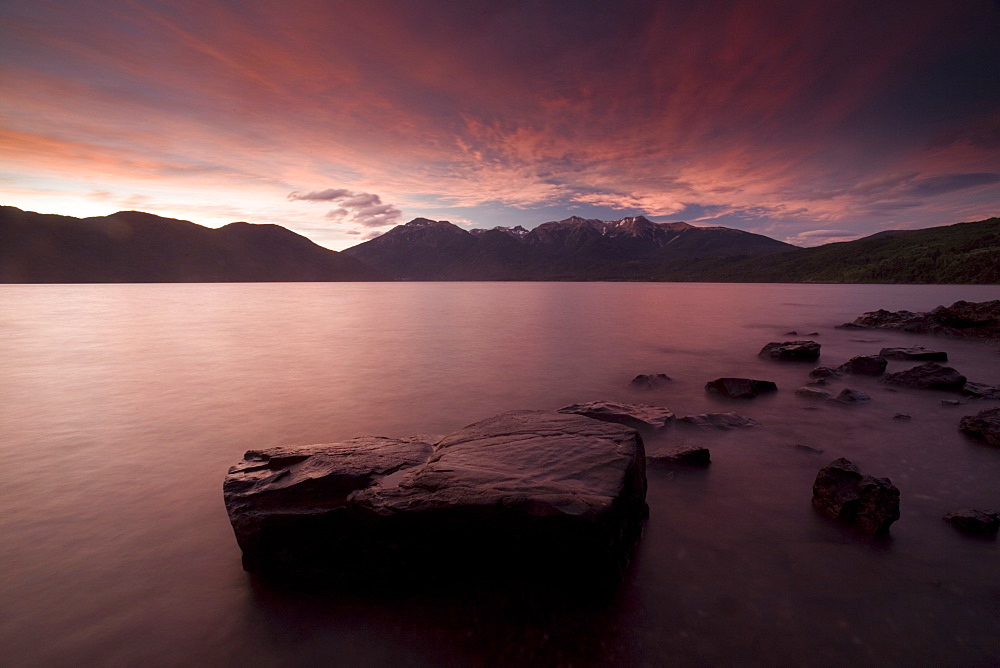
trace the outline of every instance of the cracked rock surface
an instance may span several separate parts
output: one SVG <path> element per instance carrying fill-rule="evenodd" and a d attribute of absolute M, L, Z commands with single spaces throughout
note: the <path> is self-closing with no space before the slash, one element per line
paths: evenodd
<path fill-rule="evenodd" d="M 641 436 L 632 428 L 554 411 L 512 411 L 472 424 L 433 443 L 427 439 L 366 437 L 335 444 L 248 451 L 241 463 L 231 468 L 224 483 L 224 499 L 248 571 L 270 574 L 304 576 L 322 573 L 352 577 L 359 574 L 400 577 L 430 568 L 454 571 L 515 570 L 540 574 L 604 570 L 621 563 L 639 535 L 646 509 L 645 453 Z"/>

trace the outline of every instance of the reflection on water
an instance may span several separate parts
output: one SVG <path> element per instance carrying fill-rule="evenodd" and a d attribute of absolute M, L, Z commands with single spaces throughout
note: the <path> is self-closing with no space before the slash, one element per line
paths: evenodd
<path fill-rule="evenodd" d="M 997 542 L 967 539 L 941 521 L 943 512 L 965 506 L 1000 507 L 1000 452 L 966 440 L 955 429 L 960 417 L 998 402 L 944 406 L 940 394 L 889 389 L 865 377 L 848 381 L 875 399 L 867 406 L 816 405 L 793 395 L 811 366 L 757 359 L 758 348 L 792 330 L 818 333 L 826 366 L 890 345 L 930 344 L 949 351 L 952 365 L 979 382 L 1000 383 L 1000 355 L 995 344 L 927 339 L 898 333 L 838 331 L 832 327 L 872 308 L 923 310 L 959 299 L 996 299 L 996 286 L 820 286 L 665 284 L 423 284 L 312 284 L 0 286 L 0 416 L 3 462 L 0 472 L 0 642 L 9 665 L 240 663 L 259 665 L 329 662 L 331 656 L 348 665 L 526 663 L 839 665 L 850 662 L 985 664 L 1000 662 L 1000 577 L 996 575 Z M 687 474 L 650 470 L 650 518 L 626 581 L 604 598 L 581 583 L 579 596 L 512 590 L 482 594 L 432 587 L 417 595 L 276 591 L 245 576 L 221 500 L 222 476 L 247 448 L 329 441 L 366 434 L 444 433 L 508 409 L 556 407 L 596 399 L 660 403 L 681 414 L 735 409 L 764 423 L 752 431 L 710 433 L 676 429 L 648 448 L 683 442 L 711 447 L 713 463 L 707 472 Z M 888 541 L 862 539 L 814 515 L 808 502 L 816 470 L 843 455 L 871 474 L 890 477 L 902 492 L 902 514 Z M 775 380 L 782 391 L 744 404 L 727 403 L 702 392 L 705 381 L 732 374 Z M 638 392 L 627 382 L 637 373 L 667 373 L 676 380 L 661 390 Z M 439 573 L 414 573 L 414 579 L 446 582 L 447 566 Z M 908 422 L 891 420 L 898 411 L 913 415 Z"/>

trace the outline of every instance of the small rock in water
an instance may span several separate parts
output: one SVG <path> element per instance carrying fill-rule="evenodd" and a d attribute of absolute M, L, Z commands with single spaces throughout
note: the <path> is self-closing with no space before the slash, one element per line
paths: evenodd
<path fill-rule="evenodd" d="M 940 365 L 934 362 L 927 362 L 913 368 L 895 373 L 886 374 L 884 382 L 889 384 L 920 389 L 951 390 L 961 390 L 968 379 L 953 368 Z"/>
<path fill-rule="evenodd" d="M 674 418 L 673 412 L 666 408 L 642 404 L 628 404 L 606 401 L 599 401 L 567 406 L 558 410 L 559 413 L 582 415 L 586 417 L 607 422 L 622 424 L 640 430 L 660 430 L 668 426 Z"/>
<path fill-rule="evenodd" d="M 647 461 L 653 465 L 670 468 L 693 467 L 700 467 L 707 466 L 711 463 L 710 452 L 708 448 L 692 446 L 679 446 L 670 450 L 660 451 L 647 455 Z"/>
<path fill-rule="evenodd" d="M 660 373 L 658 374 L 640 374 L 631 380 L 631 386 L 641 389 L 653 389 L 673 380 L 666 374 Z"/>
<path fill-rule="evenodd" d="M 807 452 L 813 454 L 822 454 L 824 451 L 824 449 L 802 444 L 794 444 L 794 449 L 804 452 Z"/>
<path fill-rule="evenodd" d="M 817 378 L 823 378 L 836 377 L 841 375 L 840 372 L 835 369 L 828 367 L 818 367 L 810 371 L 809 376 Z"/>
<path fill-rule="evenodd" d="M 876 355 L 864 355 L 854 357 L 847 362 L 841 365 L 837 370 L 842 373 L 876 376 L 882 374 L 885 370 L 887 366 L 887 360 L 883 357 Z"/>
<path fill-rule="evenodd" d="M 959 430 L 969 435 L 982 440 L 993 446 L 1000 446 L 1000 407 L 983 411 L 973 416 L 966 416 L 961 419 L 959 426 Z"/>
<path fill-rule="evenodd" d="M 819 334 L 819 332 L 809 332 L 811 333 L 807 333 L 806 336 L 818 336 Z"/>
<path fill-rule="evenodd" d="M 920 346 L 912 347 L 892 347 L 882 348 L 879 355 L 888 359 L 899 360 L 940 361 L 947 361 L 948 357 L 947 353 L 943 351 L 930 350 Z"/>
<path fill-rule="evenodd" d="M 748 417 L 729 412 L 731 413 L 713 413 L 684 416 L 677 419 L 678 423 L 704 428 L 713 428 L 725 430 L 737 428 L 743 428 L 759 426 L 760 423 Z"/>
<path fill-rule="evenodd" d="M 871 397 L 867 394 L 863 392 L 849 388 L 844 388 L 837 397 L 831 400 L 844 404 L 852 405 L 857 404 L 866 403 L 871 401 Z"/>
<path fill-rule="evenodd" d="M 706 391 L 731 398 L 746 399 L 755 397 L 762 393 L 777 391 L 776 383 L 770 381 L 742 378 L 724 377 L 708 382 L 705 387 Z"/>
<path fill-rule="evenodd" d="M 1000 513 L 990 509 L 961 509 L 944 514 L 943 519 L 962 532 L 970 535 L 987 536 L 996 536 L 1000 527 Z"/>
<path fill-rule="evenodd" d="M 893 416 L 894 421 L 895 420 L 910 420 L 911 418 L 912 417 L 908 414 L 902 413 L 898 413 Z"/>
<path fill-rule="evenodd" d="M 759 353 L 759 356 L 769 357 L 773 359 L 812 361 L 818 359 L 821 347 L 818 343 L 808 340 L 800 340 L 796 341 L 772 342 L 765 345 Z"/>
<path fill-rule="evenodd" d="M 826 390 L 820 389 L 816 387 L 811 387 L 807 385 L 799 388 L 795 390 L 795 394 L 805 398 L 822 400 L 832 398 L 832 393 Z"/>
<path fill-rule="evenodd" d="M 798 332 L 794 330 L 791 331 L 787 332 L 784 334 L 787 336 L 798 336 Z"/>
<path fill-rule="evenodd" d="M 979 383 L 968 382 L 961 388 L 961 394 L 972 397 L 993 400 L 1000 400 L 1000 386 L 995 386 Z"/>
<path fill-rule="evenodd" d="M 958 406 L 962 404 L 962 402 L 958 400 L 941 400 L 941 404 L 947 406 Z"/>
<path fill-rule="evenodd" d="M 819 471 L 813 486 L 813 506 L 826 516 L 852 526 L 868 534 L 883 535 L 888 533 L 891 524 L 899 518 L 899 491 L 888 478 L 878 478 L 868 475 L 862 475 L 856 465 L 844 458 L 840 458 Z"/>

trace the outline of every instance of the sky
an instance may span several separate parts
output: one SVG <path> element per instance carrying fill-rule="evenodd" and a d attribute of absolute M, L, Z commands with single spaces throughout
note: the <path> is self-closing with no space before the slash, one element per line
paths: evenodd
<path fill-rule="evenodd" d="M 281 224 L 331 249 L 342 250 L 419 216 L 474 227 L 536 225 L 574 215 L 608 220 L 629 216 L 739 228 L 803 246 L 853 239 L 883 230 L 919 228 L 1000 216 L 1000 2 L 992 0 L 837 0 L 689 0 L 683 1 L 481 0 L 4 0 L 0 6 L 0 205 L 84 217 L 135 209 L 215 227 L 234 221 Z"/>

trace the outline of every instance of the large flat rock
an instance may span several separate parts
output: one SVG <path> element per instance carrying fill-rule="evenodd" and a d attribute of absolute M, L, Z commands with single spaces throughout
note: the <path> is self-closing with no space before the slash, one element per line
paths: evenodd
<path fill-rule="evenodd" d="M 472 424 L 432 444 L 418 439 L 358 439 L 338 444 L 251 451 L 229 473 L 223 486 L 226 506 L 244 556 L 244 567 L 249 571 L 285 575 L 336 574 L 354 577 L 360 574 L 398 577 L 433 568 L 437 577 L 447 573 L 515 571 L 543 575 L 610 569 L 622 563 L 639 534 L 646 511 L 645 453 L 641 436 L 633 429 L 580 416 L 547 411 L 514 411 Z"/>

